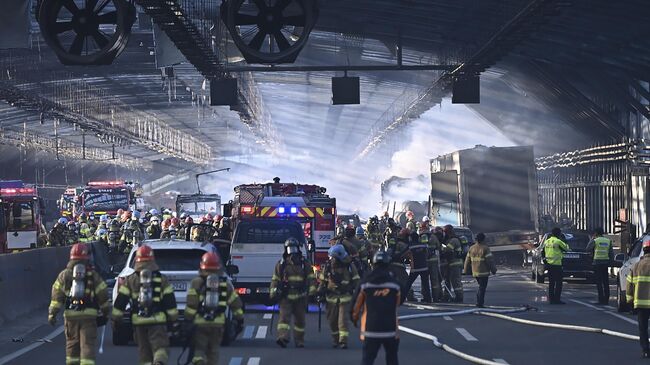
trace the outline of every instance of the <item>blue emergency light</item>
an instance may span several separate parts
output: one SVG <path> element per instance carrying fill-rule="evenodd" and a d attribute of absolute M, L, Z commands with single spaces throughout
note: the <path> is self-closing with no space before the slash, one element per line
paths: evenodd
<path fill-rule="evenodd" d="M 290 209 L 290 213 L 292 214 L 296 214 L 298 213 L 298 209 L 296 205 L 292 205 Z"/>
<path fill-rule="evenodd" d="M 281 214 L 285 214 L 285 207 L 282 203 L 278 208 L 278 213 Z"/>

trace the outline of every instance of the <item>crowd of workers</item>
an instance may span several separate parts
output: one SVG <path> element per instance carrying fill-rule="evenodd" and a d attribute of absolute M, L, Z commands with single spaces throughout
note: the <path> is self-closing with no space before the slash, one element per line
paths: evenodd
<path fill-rule="evenodd" d="M 471 274 L 478 283 L 476 307 L 483 307 L 489 276 L 498 270 L 483 233 L 476 234 L 475 242 L 466 253 L 452 226 L 430 227 L 427 216 L 418 223 L 410 213 L 404 229 L 389 217 L 371 217 L 366 227 L 340 226 L 328 252 L 329 260 L 315 273 L 298 240 L 292 237 L 285 241 L 283 255 L 275 266 L 270 285 L 270 297 L 278 303 L 277 345 L 286 349 L 292 337 L 296 348 L 305 347 L 306 313 L 310 297 L 324 304 L 334 348 L 347 349 L 351 324 L 360 327 L 363 346 L 362 364 L 373 364 L 381 346 L 385 348 L 387 364 L 397 364 L 399 347 L 397 309 L 405 300 L 416 301 L 411 286 L 420 277 L 422 302 L 463 302 L 462 273 Z M 170 211 L 164 210 L 162 216 L 154 208 L 141 217 L 139 212 L 122 212 L 117 217 L 80 218 L 78 222 L 59 221 L 50 234 L 49 245 L 63 245 L 75 242 L 71 250 L 69 263 L 53 284 L 48 321 L 55 325 L 57 313 L 63 310 L 66 330 L 66 364 L 94 365 L 97 327 L 106 323 L 110 312 L 112 320 L 120 321 L 129 307 L 140 363 L 167 364 L 168 326 L 176 326 L 178 314 L 173 290 L 156 264 L 153 248 L 140 244 L 145 237 L 151 239 L 188 235 L 193 240 L 202 242 L 217 238 L 228 239 L 230 234 L 227 218 L 204 216 L 197 226 L 189 217 L 177 217 Z M 197 275 L 188 289 L 184 323 L 177 332 L 190 336 L 195 351 L 192 364 L 216 364 L 228 306 L 232 310 L 239 331 L 243 326 L 242 303 L 222 267 L 221 256 L 211 252 L 202 257 Z M 84 241 L 102 241 L 112 250 L 124 253 L 137 246 L 134 273 L 122 280 L 111 312 L 109 306 L 106 285 L 89 263 L 89 246 Z M 649 358 L 647 322 L 650 314 L 650 264 L 643 259 L 633 270 L 628 280 L 627 299 L 638 310 L 643 356 Z M 556 228 L 542 244 L 544 262 L 549 274 L 549 304 L 561 304 L 563 254 L 569 250 L 561 231 Z M 613 257 L 612 241 L 604 236 L 602 229 L 597 229 L 586 250 L 592 252 L 600 305 L 609 301 L 608 267 Z M 650 252 L 650 240 L 643 243 L 643 252 Z"/>

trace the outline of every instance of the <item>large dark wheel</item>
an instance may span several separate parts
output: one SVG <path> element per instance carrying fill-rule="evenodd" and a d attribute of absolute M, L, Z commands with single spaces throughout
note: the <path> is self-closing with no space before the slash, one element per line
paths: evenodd
<path fill-rule="evenodd" d="M 283 63 L 291 63 L 295 61 L 300 51 L 304 47 L 317 19 L 317 6 L 315 0 L 228 0 L 222 4 L 222 18 L 228 29 L 236 45 L 248 63 L 276 64 Z"/>
<path fill-rule="evenodd" d="M 126 0 L 42 0 L 39 10 L 38 19 L 44 41 L 52 48 L 62 64 L 69 65 L 99 65 L 110 64 L 126 47 L 135 18 L 135 7 Z"/>

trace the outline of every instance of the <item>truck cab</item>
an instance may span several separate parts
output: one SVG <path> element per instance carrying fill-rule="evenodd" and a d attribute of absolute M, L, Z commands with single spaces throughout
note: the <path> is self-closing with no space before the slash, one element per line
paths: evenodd
<path fill-rule="evenodd" d="M 230 266 L 236 266 L 238 273 L 233 279 L 235 288 L 244 302 L 259 302 L 270 305 L 269 292 L 270 282 L 277 262 L 281 259 L 284 251 L 284 242 L 291 237 L 297 239 L 303 247 L 302 251 L 305 256 L 309 254 L 302 226 L 299 222 L 293 220 L 277 219 L 256 219 L 239 222 L 233 236 L 230 255 Z"/>

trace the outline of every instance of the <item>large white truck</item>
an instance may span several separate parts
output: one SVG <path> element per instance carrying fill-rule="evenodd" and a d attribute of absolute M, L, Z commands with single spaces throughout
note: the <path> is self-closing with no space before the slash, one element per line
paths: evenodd
<path fill-rule="evenodd" d="M 538 202 L 536 176 L 533 148 L 529 146 L 505 147 L 493 147 L 477 146 L 471 149 L 461 150 L 430 160 L 431 172 L 431 218 L 435 226 L 453 225 L 467 227 L 476 234 L 482 231 L 487 237 L 487 242 L 494 252 L 519 252 L 523 253 L 532 248 L 538 237 L 538 223 L 537 206 Z"/>

